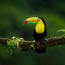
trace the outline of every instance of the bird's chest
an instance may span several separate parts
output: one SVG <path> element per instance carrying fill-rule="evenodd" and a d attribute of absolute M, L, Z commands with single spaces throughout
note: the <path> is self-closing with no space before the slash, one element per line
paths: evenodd
<path fill-rule="evenodd" d="M 35 28 L 36 32 L 36 33 L 40 34 L 44 33 L 45 27 L 44 23 L 42 22 L 38 22 L 40 23 L 37 23 Z"/>

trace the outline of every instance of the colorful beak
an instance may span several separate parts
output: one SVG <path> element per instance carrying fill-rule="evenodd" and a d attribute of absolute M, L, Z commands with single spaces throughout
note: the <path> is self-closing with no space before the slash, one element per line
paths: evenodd
<path fill-rule="evenodd" d="M 24 21 L 24 24 L 36 23 L 37 23 L 37 20 L 34 20 L 30 21 Z"/>
<path fill-rule="evenodd" d="M 27 24 L 27 21 L 24 21 L 24 24 Z"/>
<path fill-rule="evenodd" d="M 40 22 L 39 21 L 38 17 L 31 17 L 26 19 L 25 18 L 24 24 L 36 23 Z"/>

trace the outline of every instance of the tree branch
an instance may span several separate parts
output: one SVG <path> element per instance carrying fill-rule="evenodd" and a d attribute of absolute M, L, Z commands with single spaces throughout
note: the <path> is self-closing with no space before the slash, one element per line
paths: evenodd
<path fill-rule="evenodd" d="M 60 37 L 48 38 L 48 40 L 36 41 L 37 42 L 29 41 L 23 40 L 25 41 L 20 40 L 19 43 L 19 48 L 20 48 L 24 51 L 30 50 L 34 50 L 36 48 L 40 48 L 38 49 L 43 48 L 52 47 L 53 46 L 65 44 L 65 36 L 62 36 Z M 0 44 L 7 45 L 7 40 L 10 40 L 7 38 L 0 38 Z"/>

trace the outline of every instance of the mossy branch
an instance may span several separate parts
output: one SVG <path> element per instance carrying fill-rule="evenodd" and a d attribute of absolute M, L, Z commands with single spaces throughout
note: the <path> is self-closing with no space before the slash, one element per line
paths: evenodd
<path fill-rule="evenodd" d="M 20 39 L 18 45 L 19 43 L 19 49 L 20 47 L 22 51 L 35 50 L 35 48 L 43 48 L 52 47 L 53 46 L 65 44 L 65 36 L 59 36 L 61 37 L 48 38 L 48 40 L 36 41 L 37 42 L 32 41 L 28 41 L 24 40 L 21 39 L 21 41 Z M 5 38 L 0 38 L 0 44 L 7 45 L 8 45 L 7 42 L 8 40 L 12 40 L 11 39 Z M 37 47 L 35 47 L 35 46 L 36 46 Z"/>

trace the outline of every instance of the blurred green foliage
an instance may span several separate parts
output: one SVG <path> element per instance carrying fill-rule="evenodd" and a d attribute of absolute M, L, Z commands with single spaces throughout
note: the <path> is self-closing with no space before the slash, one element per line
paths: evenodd
<path fill-rule="evenodd" d="M 33 40 L 33 32 L 35 25 L 31 24 L 25 24 L 27 25 L 23 24 L 23 23 L 26 18 L 34 16 L 42 16 L 45 20 L 47 24 L 48 35 L 46 36 L 49 37 L 60 36 L 64 34 L 63 32 L 55 32 L 60 29 L 65 29 L 65 0 L 1 0 L 0 3 L 0 37 L 11 37 L 13 36 L 22 37 L 22 32 L 23 34 L 23 36 L 25 40 Z M 47 52 L 45 54 L 39 55 L 34 52 L 21 52 L 18 50 L 16 50 L 14 55 L 13 56 L 9 56 L 7 49 L 4 49 L 1 45 L 0 50 L 0 65 L 65 65 L 65 47 L 64 45 L 62 46 L 58 46 L 50 48 L 48 48 Z"/>

